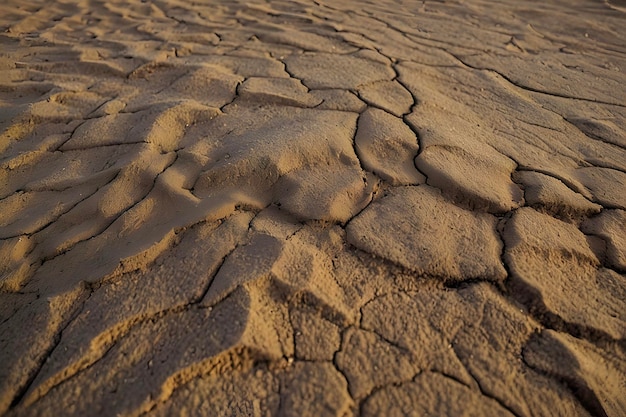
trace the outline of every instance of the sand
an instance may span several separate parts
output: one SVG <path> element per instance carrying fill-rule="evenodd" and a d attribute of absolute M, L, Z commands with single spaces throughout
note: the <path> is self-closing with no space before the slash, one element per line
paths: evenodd
<path fill-rule="evenodd" d="M 0 415 L 15 416 L 460 416 L 626 416 L 626 4 L 622 0 L 312 1 L 4 0 L 0 12 Z"/>

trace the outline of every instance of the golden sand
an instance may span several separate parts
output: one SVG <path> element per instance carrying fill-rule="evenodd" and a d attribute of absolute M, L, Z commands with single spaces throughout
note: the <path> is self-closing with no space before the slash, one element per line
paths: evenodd
<path fill-rule="evenodd" d="M 585 416 L 626 416 L 626 6 L 622 0 L 470 1 L 357 1 L 3 0 L 0 11 L 0 415 L 15 416 Z"/>

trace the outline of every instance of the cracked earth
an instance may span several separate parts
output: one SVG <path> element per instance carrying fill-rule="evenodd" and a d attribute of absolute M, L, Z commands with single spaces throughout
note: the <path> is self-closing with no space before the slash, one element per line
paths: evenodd
<path fill-rule="evenodd" d="M 581 416 L 626 416 L 626 59 L 625 6 L 623 1 L 326 1 L 101 0 L 71 1 L 7 0 L 0 9 L 0 415 L 15 416 L 402 416 L 406 415 Z"/>

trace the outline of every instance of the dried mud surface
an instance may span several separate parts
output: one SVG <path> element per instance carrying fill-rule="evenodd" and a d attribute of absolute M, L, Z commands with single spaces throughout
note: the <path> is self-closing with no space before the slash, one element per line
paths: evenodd
<path fill-rule="evenodd" d="M 0 5 L 0 412 L 8 416 L 223 416 L 402 416 L 407 415 L 626 416 L 626 165 L 626 7 L 623 1 L 265 1 L 7 0 Z"/>

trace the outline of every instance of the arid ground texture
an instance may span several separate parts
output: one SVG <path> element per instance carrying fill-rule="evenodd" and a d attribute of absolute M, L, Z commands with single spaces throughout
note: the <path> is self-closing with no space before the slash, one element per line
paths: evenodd
<path fill-rule="evenodd" d="M 626 416 L 626 3 L 622 0 L 394 0 L 248 0 L 5 0 L 0 3 L 0 416 L 551 416 Z"/>

